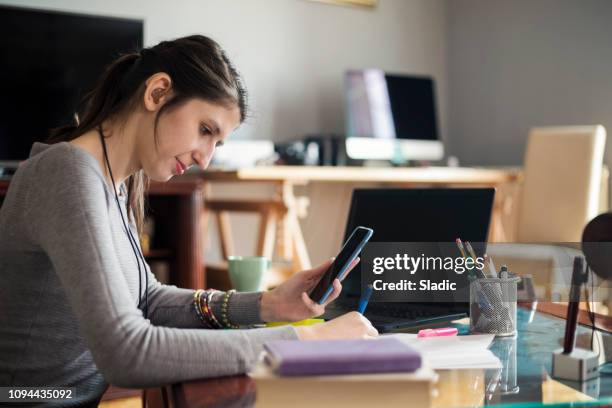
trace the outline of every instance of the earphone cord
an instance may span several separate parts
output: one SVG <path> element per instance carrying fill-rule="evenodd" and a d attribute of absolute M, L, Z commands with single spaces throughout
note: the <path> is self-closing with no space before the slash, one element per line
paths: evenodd
<path fill-rule="evenodd" d="M 104 136 L 101 125 L 98 128 L 98 130 L 102 144 L 106 164 L 111 178 L 113 190 L 123 225 L 129 240 L 131 246 L 137 261 L 139 278 L 138 301 L 138 307 L 140 307 L 142 302 L 141 294 L 142 290 L 141 284 L 142 280 L 142 273 L 140 264 L 141 259 L 145 270 L 145 298 L 144 317 L 148 319 L 148 276 L 146 272 L 146 263 L 133 235 L 132 234 L 129 229 L 123 215 L 115 186 L 115 182 L 109 160 Z"/>

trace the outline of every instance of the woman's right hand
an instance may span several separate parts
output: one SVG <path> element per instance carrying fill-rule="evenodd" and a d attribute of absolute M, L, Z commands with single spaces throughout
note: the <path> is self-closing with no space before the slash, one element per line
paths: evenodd
<path fill-rule="evenodd" d="M 300 340 L 319 340 L 369 338 L 373 338 L 378 336 L 378 331 L 372 325 L 368 319 L 356 311 L 353 311 L 326 322 L 307 326 L 296 326 L 295 328 Z"/>

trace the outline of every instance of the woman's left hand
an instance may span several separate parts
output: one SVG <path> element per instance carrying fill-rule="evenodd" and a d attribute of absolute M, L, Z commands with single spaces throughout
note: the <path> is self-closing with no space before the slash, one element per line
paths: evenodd
<path fill-rule="evenodd" d="M 316 285 L 321 277 L 331 265 L 334 259 L 329 260 L 315 268 L 299 272 L 271 291 L 264 292 L 262 296 L 260 313 L 262 320 L 266 322 L 279 321 L 297 321 L 321 315 L 325 312 L 325 307 L 339 296 L 342 288 L 340 281 L 336 278 L 333 282 L 333 291 L 324 304 L 318 304 L 311 299 L 308 294 Z M 357 264 L 360 258 L 356 258 L 348 268 L 349 273 Z"/>

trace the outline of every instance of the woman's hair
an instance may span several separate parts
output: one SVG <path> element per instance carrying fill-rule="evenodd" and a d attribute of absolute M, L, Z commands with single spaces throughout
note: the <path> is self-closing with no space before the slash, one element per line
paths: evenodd
<path fill-rule="evenodd" d="M 79 106 L 79 112 L 75 114 L 75 124 L 53 129 L 47 142 L 52 143 L 72 140 L 85 133 L 100 126 L 108 119 L 120 119 L 139 107 L 142 103 L 146 80 L 155 73 L 164 72 L 170 76 L 172 96 L 158 111 L 154 123 L 154 137 L 157 144 L 157 127 L 160 116 L 194 98 L 198 98 L 230 106 L 237 105 L 240 110 L 241 123 L 245 120 L 247 108 L 246 90 L 243 85 L 241 77 L 221 47 L 213 40 L 203 35 L 194 35 L 169 41 L 164 41 L 150 48 L 145 48 L 138 52 L 123 54 L 107 67 L 92 90 L 86 94 Z M 144 222 L 144 194 L 148 184 L 148 179 L 142 169 L 128 178 L 126 182 L 128 204 L 139 232 L 141 232 Z"/>

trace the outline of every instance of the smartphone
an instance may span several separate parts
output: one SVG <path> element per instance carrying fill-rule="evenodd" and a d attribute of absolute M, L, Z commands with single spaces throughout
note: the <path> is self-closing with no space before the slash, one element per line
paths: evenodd
<path fill-rule="evenodd" d="M 310 291 L 309 295 L 312 300 L 320 304 L 324 303 L 333 291 L 333 282 L 335 278 L 343 280 L 351 263 L 354 261 L 373 234 L 373 230 L 369 228 L 358 226 L 351 234 L 345 243 L 333 262 L 328 269 L 323 275 L 315 287 Z"/>

